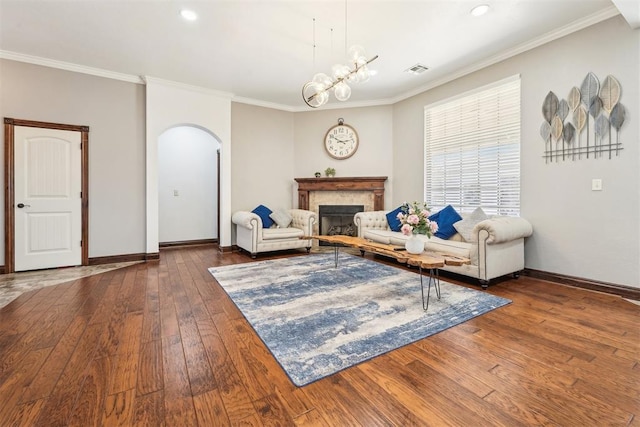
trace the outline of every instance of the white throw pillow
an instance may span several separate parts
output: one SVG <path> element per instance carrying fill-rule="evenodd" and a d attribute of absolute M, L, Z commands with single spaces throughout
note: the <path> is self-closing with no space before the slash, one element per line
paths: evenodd
<path fill-rule="evenodd" d="M 469 242 L 473 242 L 477 241 L 477 236 L 472 233 L 475 225 L 484 220 L 489 218 L 479 206 L 467 217 L 453 224 L 454 227 L 458 233 L 462 236 L 465 241 Z"/>
<path fill-rule="evenodd" d="M 277 209 L 268 216 L 276 223 L 279 228 L 287 228 L 291 223 L 293 218 L 286 210 L 282 209 Z"/>

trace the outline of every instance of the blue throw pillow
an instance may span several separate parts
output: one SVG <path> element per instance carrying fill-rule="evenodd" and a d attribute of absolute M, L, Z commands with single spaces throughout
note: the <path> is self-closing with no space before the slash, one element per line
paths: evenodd
<path fill-rule="evenodd" d="M 400 221 L 397 217 L 398 213 L 404 212 L 402 210 L 402 205 L 394 210 L 386 214 L 388 224 L 391 231 L 395 231 L 397 232 L 401 230 L 402 225 Z"/>
<path fill-rule="evenodd" d="M 263 205 L 260 205 L 251 212 L 256 214 L 261 218 L 262 222 L 264 228 L 270 228 L 274 223 L 274 221 L 269 216 L 272 212 L 270 209 Z"/>
<path fill-rule="evenodd" d="M 444 208 L 438 212 L 429 216 L 429 221 L 435 221 L 438 225 L 438 231 L 434 235 L 439 238 L 444 239 L 448 239 L 457 233 L 456 229 L 453 227 L 453 224 L 463 219 L 455 210 L 450 204 Z"/>

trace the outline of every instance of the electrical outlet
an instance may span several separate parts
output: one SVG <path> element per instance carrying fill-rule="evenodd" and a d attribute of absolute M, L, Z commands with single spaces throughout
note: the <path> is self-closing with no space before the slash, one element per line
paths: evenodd
<path fill-rule="evenodd" d="M 178 197 L 179 196 L 179 192 L 178 190 L 174 190 L 174 197 Z"/>
<path fill-rule="evenodd" d="M 602 191 L 602 179 L 592 179 L 592 191 Z"/>

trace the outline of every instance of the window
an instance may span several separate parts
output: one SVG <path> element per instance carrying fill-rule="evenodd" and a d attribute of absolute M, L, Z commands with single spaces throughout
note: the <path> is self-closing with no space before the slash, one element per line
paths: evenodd
<path fill-rule="evenodd" d="M 520 79 L 518 75 L 468 93 L 425 107 L 425 200 L 431 208 L 440 209 L 450 204 L 462 212 L 470 211 L 479 206 L 488 214 L 519 216 L 520 207 Z"/>

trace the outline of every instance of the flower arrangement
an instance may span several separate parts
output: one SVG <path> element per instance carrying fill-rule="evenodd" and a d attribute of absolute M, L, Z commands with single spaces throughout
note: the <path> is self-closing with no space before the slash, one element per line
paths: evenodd
<path fill-rule="evenodd" d="M 423 234 L 430 237 L 438 230 L 438 224 L 434 221 L 429 221 L 430 212 L 425 202 L 417 202 L 415 201 L 410 203 L 404 203 L 401 208 L 402 212 L 398 213 L 397 218 L 402 223 L 401 230 L 403 234 L 408 236 L 412 234 Z"/>

